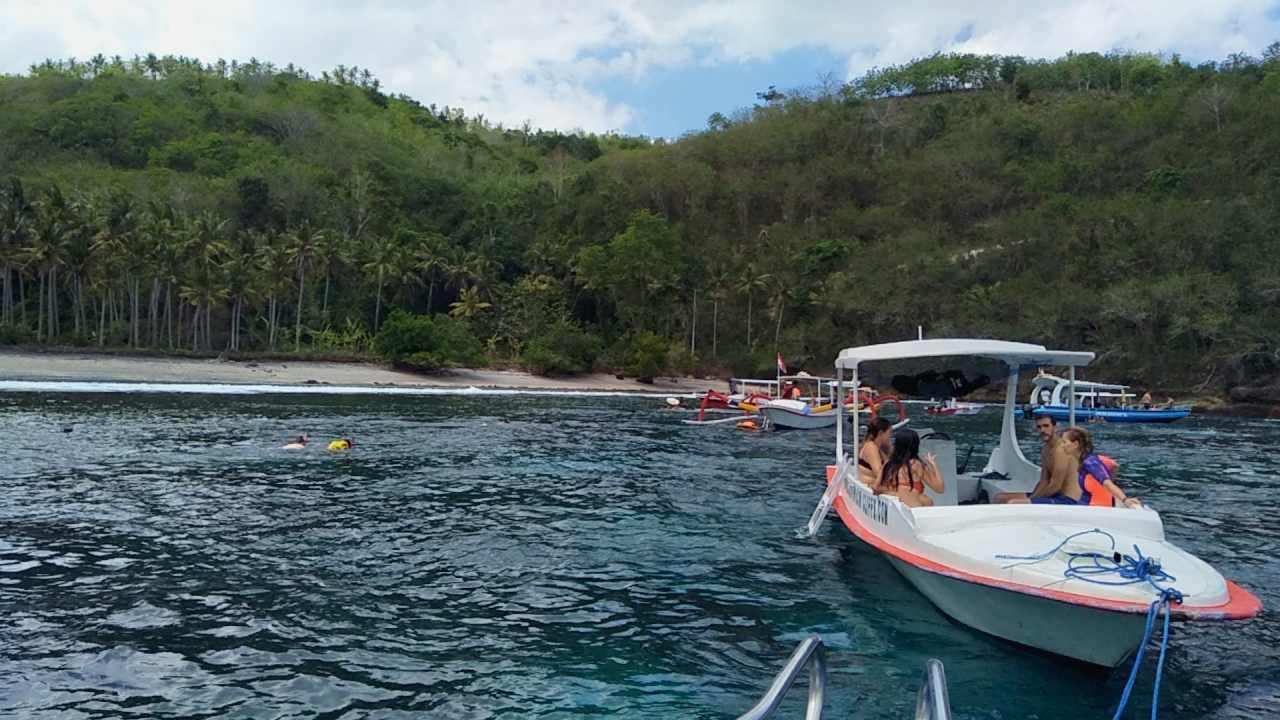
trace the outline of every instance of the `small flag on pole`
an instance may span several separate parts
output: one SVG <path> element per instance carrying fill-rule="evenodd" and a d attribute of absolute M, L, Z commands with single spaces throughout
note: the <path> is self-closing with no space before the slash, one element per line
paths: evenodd
<path fill-rule="evenodd" d="M 777 355 L 777 366 L 779 374 L 786 374 L 787 370 L 786 366 L 779 352 Z"/>

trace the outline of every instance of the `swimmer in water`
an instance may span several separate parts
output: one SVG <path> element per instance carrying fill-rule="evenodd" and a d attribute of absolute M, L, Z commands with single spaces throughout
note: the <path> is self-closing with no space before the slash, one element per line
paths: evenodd
<path fill-rule="evenodd" d="M 344 438 L 333 440 L 328 444 L 327 449 L 332 452 L 336 452 L 348 450 L 354 446 L 354 441 Z"/>
<path fill-rule="evenodd" d="M 291 442 L 283 446 L 282 449 L 296 450 L 297 449 L 304 449 L 308 444 L 310 439 L 308 434 L 304 433 Z"/>

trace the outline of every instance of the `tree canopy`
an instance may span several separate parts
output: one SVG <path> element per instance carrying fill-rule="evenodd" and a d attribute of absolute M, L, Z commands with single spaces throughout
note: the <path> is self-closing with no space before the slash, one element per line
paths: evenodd
<path fill-rule="evenodd" d="M 504 127 L 454 109 L 387 94 L 367 70 L 341 67 L 316 77 L 294 66 L 156 56 L 43 62 L 0 85 L 0 340 L 19 342 L 246 351 L 370 351 L 383 323 L 474 334 L 487 359 L 577 372 L 597 361 L 623 368 L 665 343 L 668 367 L 760 371 L 780 352 L 791 364 L 825 368 L 840 346 L 907 338 L 922 324 L 929 334 L 1003 337 L 1099 351 L 1101 370 L 1121 380 L 1177 386 L 1241 382 L 1241 373 L 1276 368 L 1280 350 L 1280 168 L 1280 43 L 1261 52 L 1192 66 L 1175 55 L 1074 53 L 1055 60 L 942 53 L 815 89 L 759 92 L 760 105 L 713 116 L 707 129 L 673 141 Z M 407 314 L 457 317 L 459 321 L 414 326 Z"/>

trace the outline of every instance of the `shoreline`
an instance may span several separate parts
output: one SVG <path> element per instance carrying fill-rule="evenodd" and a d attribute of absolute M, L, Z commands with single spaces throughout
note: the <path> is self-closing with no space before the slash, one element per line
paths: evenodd
<path fill-rule="evenodd" d="M 464 390 L 469 388 L 577 392 L 611 392 L 656 395 L 686 394 L 724 388 L 724 380 L 658 377 L 652 385 L 601 373 L 562 378 L 542 377 L 518 370 L 456 369 L 436 375 L 420 375 L 372 363 L 307 360 L 237 360 L 83 352 L 39 351 L 0 349 L 0 380 L 59 382 L 164 383 L 294 386 L 301 388 L 330 385 L 347 387 Z"/>
<path fill-rule="evenodd" d="M 569 377 L 545 377 L 518 370 L 456 369 L 432 375 L 418 374 L 359 359 L 307 360 L 252 358 L 189 357 L 119 351 L 86 351 L 66 349 L 5 349 L 0 349 L 0 381 L 104 383 L 199 384 L 311 388 L 333 386 L 349 388 L 462 391 L 470 389 L 579 393 L 619 393 L 655 396 L 687 395 L 712 389 L 725 392 L 726 380 L 689 377 L 658 377 L 651 385 L 601 372 Z M 1250 418 L 1280 418 L 1280 405 L 1255 402 L 1239 402 L 1203 397 L 1193 400 L 1193 415 Z"/>

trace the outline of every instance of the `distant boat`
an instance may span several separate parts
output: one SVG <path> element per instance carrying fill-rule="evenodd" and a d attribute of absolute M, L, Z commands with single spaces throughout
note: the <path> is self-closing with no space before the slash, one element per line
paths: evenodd
<path fill-rule="evenodd" d="M 786 401 L 779 405 L 774 415 L 797 413 L 813 416 L 816 423 L 806 420 L 797 422 L 806 429 L 817 427 L 829 427 L 835 422 L 821 411 L 823 405 L 828 405 L 835 399 L 831 394 L 834 380 L 801 373 L 769 379 L 730 378 L 728 394 L 710 389 L 700 397 L 698 420 L 686 421 L 691 424 L 714 424 L 721 421 L 706 421 L 707 412 L 743 412 L 749 415 L 760 412 L 763 405 L 777 401 Z M 865 413 L 870 411 L 870 407 L 876 404 L 878 395 L 872 388 L 861 388 L 860 394 Z M 782 398 L 783 390 L 792 388 L 799 389 L 799 397 Z M 810 413 L 804 413 L 804 407 L 810 408 Z M 786 423 L 783 427 L 798 427 Z M 820 412 L 814 413 L 816 407 Z"/>
<path fill-rule="evenodd" d="M 766 429 L 819 429 L 832 427 L 837 420 L 835 385 L 834 379 L 802 375 L 780 376 L 779 381 L 784 393 L 792 397 L 777 397 L 761 400 L 753 405 L 763 418 Z"/>
<path fill-rule="evenodd" d="M 929 415 L 941 416 L 974 415 L 981 411 L 984 406 L 980 404 L 959 402 L 954 398 L 950 398 L 944 403 L 928 406 L 925 411 Z"/>
<path fill-rule="evenodd" d="M 1135 395 L 1129 391 L 1129 386 L 1077 380 L 1073 382 L 1076 403 L 1075 414 L 1076 420 L 1089 421 L 1093 420 L 1120 423 L 1170 423 L 1186 417 L 1192 412 L 1188 406 L 1140 407 L 1134 403 Z M 1059 420 L 1067 420 L 1070 416 L 1069 400 L 1071 396 L 1072 380 L 1041 372 L 1034 380 L 1029 402 L 1032 414 L 1036 416 L 1049 416 Z M 1020 407 L 1016 414 L 1020 416 L 1024 413 Z"/>
<path fill-rule="evenodd" d="M 760 401 L 755 407 L 762 417 L 766 428 L 773 429 L 798 429 L 805 430 L 829 428 L 835 425 L 840 414 L 836 407 L 838 394 L 835 379 L 803 375 L 781 377 L 784 389 L 788 387 L 801 397 L 771 399 Z M 884 402 L 895 403 L 899 423 L 906 419 L 905 408 L 899 399 L 893 396 L 881 396 L 870 388 L 862 386 L 859 390 L 859 401 L 860 411 L 875 416 Z M 843 399 L 845 411 L 852 412 L 854 398 L 851 393 L 846 393 Z"/>

